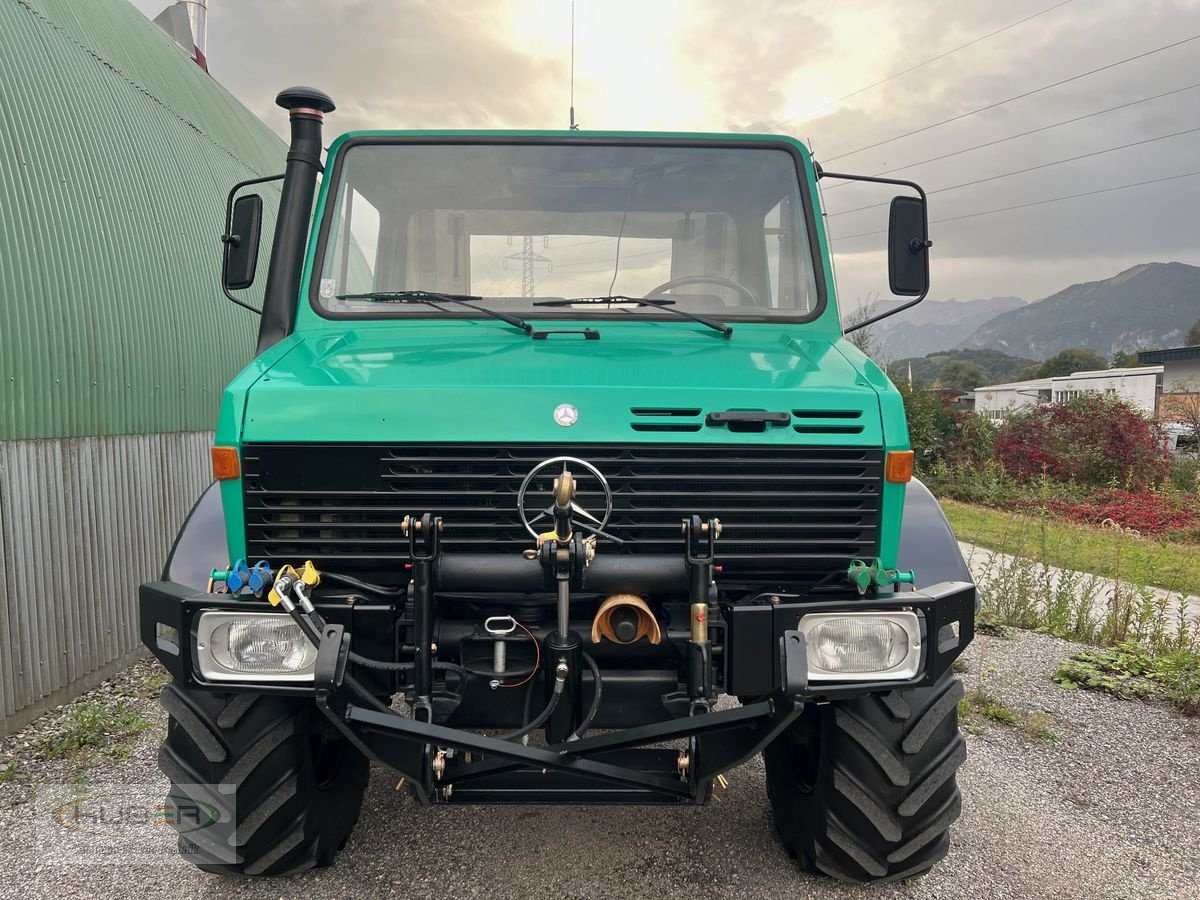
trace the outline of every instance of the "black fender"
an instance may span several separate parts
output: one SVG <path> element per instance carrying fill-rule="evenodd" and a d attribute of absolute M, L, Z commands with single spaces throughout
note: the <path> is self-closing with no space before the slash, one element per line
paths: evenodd
<path fill-rule="evenodd" d="M 203 492 L 190 511 L 170 550 L 162 574 L 162 580 L 184 585 L 201 592 L 206 590 L 212 568 L 221 568 L 229 564 L 222 504 L 218 484 L 215 480 Z"/>
<path fill-rule="evenodd" d="M 974 583 L 974 579 L 963 557 L 949 523 L 938 501 L 920 480 L 914 478 L 907 486 L 897 562 L 898 569 L 915 571 L 915 587 L 919 589 L 944 582 L 963 582 Z"/>

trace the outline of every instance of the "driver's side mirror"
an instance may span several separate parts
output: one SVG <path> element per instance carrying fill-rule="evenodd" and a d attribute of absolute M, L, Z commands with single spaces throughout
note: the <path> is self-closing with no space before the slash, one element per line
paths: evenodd
<path fill-rule="evenodd" d="M 234 204 L 230 218 L 229 233 L 223 236 L 225 247 L 222 272 L 223 283 L 226 290 L 238 290 L 250 287 L 255 278 L 261 234 L 263 211 L 262 197 L 256 193 L 239 197 Z"/>
<path fill-rule="evenodd" d="M 919 296 L 925 294 L 929 287 L 929 259 L 928 248 L 933 244 L 928 238 L 928 228 L 925 200 L 919 197 L 904 195 L 895 198 L 891 201 L 888 235 L 888 258 L 890 291 L 898 296 Z"/>

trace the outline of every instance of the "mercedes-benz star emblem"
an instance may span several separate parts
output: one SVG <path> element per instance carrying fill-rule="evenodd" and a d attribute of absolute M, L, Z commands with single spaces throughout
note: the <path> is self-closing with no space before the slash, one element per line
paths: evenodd
<path fill-rule="evenodd" d="M 565 427 L 569 427 L 575 424 L 578 420 L 579 416 L 578 410 L 574 405 L 567 403 L 558 405 L 554 410 L 553 415 L 554 421 L 559 425 Z"/>
<path fill-rule="evenodd" d="M 554 519 L 553 485 L 555 478 L 565 472 L 570 471 L 577 484 L 583 479 L 594 479 L 603 497 L 604 508 L 603 513 L 599 518 L 572 500 L 571 509 L 577 518 L 576 525 L 588 532 L 621 542 L 604 531 L 614 509 L 612 489 L 604 475 L 593 465 L 581 459 L 567 456 L 559 456 L 544 461 L 535 466 L 525 477 L 518 491 L 517 500 L 519 514 L 523 525 L 532 536 L 538 537 L 537 523 L 552 527 Z"/>

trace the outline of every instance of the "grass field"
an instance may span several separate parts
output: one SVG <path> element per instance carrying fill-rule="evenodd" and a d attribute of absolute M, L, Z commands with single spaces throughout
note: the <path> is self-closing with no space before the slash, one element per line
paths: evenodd
<path fill-rule="evenodd" d="M 1200 545 L 1174 543 L 1113 530 L 1059 521 L 1052 518 L 1023 515 L 946 500 L 942 504 L 958 540 L 1012 555 L 1030 557 L 1049 565 L 1162 588 L 1191 595 L 1200 595 Z"/>

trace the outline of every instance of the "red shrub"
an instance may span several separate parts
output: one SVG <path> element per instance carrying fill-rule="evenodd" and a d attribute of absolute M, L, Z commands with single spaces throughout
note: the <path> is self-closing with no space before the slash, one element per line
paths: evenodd
<path fill-rule="evenodd" d="M 1194 526 L 1197 521 L 1196 510 L 1161 494 L 1138 493 L 1117 489 L 1107 489 L 1084 501 L 1050 500 L 1047 504 L 1050 510 L 1071 521 L 1099 526 L 1109 519 L 1122 527 L 1135 529 L 1145 534 L 1156 534 Z"/>
<path fill-rule="evenodd" d="M 1157 484 L 1169 475 L 1171 455 L 1164 447 L 1159 427 L 1130 406 L 1120 401 L 1095 395 L 1085 395 L 1065 403 L 1039 407 L 1029 412 L 1012 415 L 1000 428 L 995 439 L 995 454 L 1006 472 L 1021 481 L 1035 480 L 1044 474 L 1052 480 L 1090 486 L 1106 486 L 1114 483 L 1138 489 Z"/>

